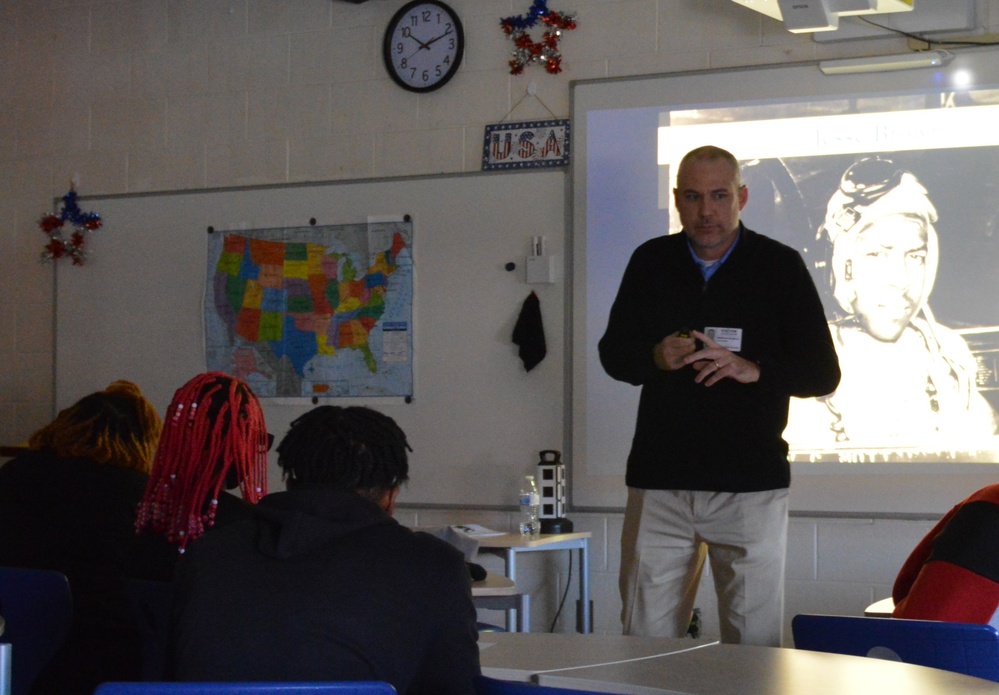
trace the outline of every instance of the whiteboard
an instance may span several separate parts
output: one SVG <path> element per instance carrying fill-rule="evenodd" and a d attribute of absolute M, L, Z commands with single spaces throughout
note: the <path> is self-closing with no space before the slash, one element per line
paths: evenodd
<path fill-rule="evenodd" d="M 961 50 L 945 68 L 847 75 L 822 75 L 815 62 L 574 82 L 572 114 L 575 137 L 571 187 L 573 258 L 571 361 L 571 449 L 574 503 L 587 508 L 622 508 L 625 500 L 624 471 L 633 432 L 639 389 L 610 379 L 600 366 L 596 348 L 629 256 L 641 241 L 680 229 L 671 202 L 673 166 L 684 152 L 707 143 L 728 148 L 743 162 L 743 171 L 764 169 L 758 163 L 793 163 L 789 177 L 797 186 L 786 190 L 770 170 L 748 182 L 750 194 L 743 218 L 748 226 L 801 249 L 810 268 L 819 266 L 817 235 L 829 200 L 845 170 L 860 157 L 886 153 L 902 167 L 916 171 L 937 206 L 940 264 L 929 301 L 944 329 L 960 335 L 976 351 L 978 391 L 999 413 L 999 309 L 999 281 L 993 269 L 999 258 L 999 208 L 997 204 L 999 141 L 994 127 L 968 124 L 939 128 L 937 116 L 961 118 L 987 112 L 987 124 L 999 117 L 999 72 L 994 49 Z M 884 446 L 885 454 L 835 448 L 832 462 L 808 452 L 792 464 L 791 508 L 798 511 L 888 514 L 941 513 L 979 487 L 996 481 L 996 433 L 988 431 L 965 453 L 963 440 L 936 459 L 908 455 L 904 447 Z M 800 196 L 807 223 L 799 236 L 791 238 L 785 216 Z"/>
<path fill-rule="evenodd" d="M 414 398 L 410 404 L 401 399 L 338 399 L 333 403 L 370 405 L 398 420 L 412 445 L 410 480 L 399 499 L 402 504 L 425 505 L 497 506 L 513 504 L 523 475 L 533 471 L 540 450 L 563 447 L 564 317 L 565 173 L 559 169 L 108 196 L 80 197 L 80 208 L 100 214 L 105 224 L 88 239 L 89 258 L 82 268 L 59 263 L 56 278 L 56 401 L 60 409 L 117 378 L 136 381 L 162 414 L 178 386 L 205 369 L 203 314 L 208 229 L 229 230 L 363 222 L 371 216 L 411 215 L 414 234 Z M 540 300 L 547 342 L 547 358 L 527 373 L 510 338 L 522 303 L 533 289 Z M 527 285 L 525 267 L 532 236 L 543 235 L 560 268 L 553 283 Z M 314 406 L 309 402 L 263 401 L 268 428 L 280 440 L 292 419 Z M 272 459 L 270 490 L 283 488 Z"/>

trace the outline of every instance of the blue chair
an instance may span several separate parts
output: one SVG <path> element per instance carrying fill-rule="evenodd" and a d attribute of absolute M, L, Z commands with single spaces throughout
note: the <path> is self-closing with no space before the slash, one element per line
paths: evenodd
<path fill-rule="evenodd" d="M 34 569 L 0 567 L 0 612 L 5 622 L 4 643 L 11 643 L 11 695 L 27 695 L 37 676 L 58 651 L 69 633 L 73 618 L 73 604 L 68 578 L 59 572 Z"/>
<path fill-rule="evenodd" d="M 390 684 L 378 681 L 355 681 L 351 682 L 114 682 L 102 684 L 94 691 L 94 695 L 395 695 L 396 691 Z"/>
<path fill-rule="evenodd" d="M 530 683 L 503 680 L 484 676 L 477 676 L 475 683 L 475 695 L 595 695 L 593 691 L 586 691 L 539 685 Z"/>
<path fill-rule="evenodd" d="M 903 619 L 799 614 L 792 619 L 792 631 L 795 647 L 799 649 L 887 659 L 951 671 L 999 682 L 999 630 L 988 625 Z"/>

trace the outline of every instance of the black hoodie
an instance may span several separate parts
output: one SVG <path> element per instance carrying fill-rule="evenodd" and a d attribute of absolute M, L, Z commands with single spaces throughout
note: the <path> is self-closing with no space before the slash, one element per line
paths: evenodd
<path fill-rule="evenodd" d="M 473 693 L 473 679 L 479 672 L 475 607 L 471 599 L 470 577 L 461 552 L 435 537 L 405 529 L 374 503 L 355 494 L 301 484 L 289 491 L 268 495 L 255 508 L 255 519 L 216 530 L 193 545 L 178 565 L 174 619 L 174 667 L 179 680 L 263 681 L 380 680 L 389 682 L 401 693 L 438 695 Z"/>

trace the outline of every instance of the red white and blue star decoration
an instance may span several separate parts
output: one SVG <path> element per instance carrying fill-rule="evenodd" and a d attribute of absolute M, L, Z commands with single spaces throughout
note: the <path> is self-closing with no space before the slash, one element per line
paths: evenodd
<path fill-rule="evenodd" d="M 547 0 L 534 0 L 527 14 L 508 17 L 501 20 L 501 26 L 505 34 L 514 42 L 513 59 L 509 61 L 511 75 L 521 74 L 526 66 L 537 63 L 542 63 L 549 74 L 557 74 L 562 71 L 559 44 L 562 31 L 575 29 L 577 25 L 575 15 L 549 10 L 547 6 Z M 540 21 L 545 27 L 541 41 L 536 41 L 527 33 L 528 29 L 536 26 Z"/>
<path fill-rule="evenodd" d="M 63 196 L 61 209 L 58 214 L 44 215 L 38 222 L 40 229 L 49 236 L 49 241 L 44 248 L 40 258 L 44 262 L 52 262 L 65 256 L 71 258 L 73 265 L 83 265 L 87 255 L 83 248 L 88 233 L 102 227 L 102 220 L 97 213 L 82 211 L 77 202 L 77 194 L 73 187 Z M 64 230 L 67 221 L 73 229 L 67 236 Z"/>

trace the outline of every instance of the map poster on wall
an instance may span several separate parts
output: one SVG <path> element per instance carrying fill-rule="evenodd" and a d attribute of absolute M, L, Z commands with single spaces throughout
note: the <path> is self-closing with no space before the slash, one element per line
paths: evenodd
<path fill-rule="evenodd" d="M 209 233 L 205 308 L 206 368 L 231 374 L 248 382 L 259 397 L 369 397 L 413 395 L 412 305 L 413 295 L 412 222 L 394 221 L 357 224 L 229 231 Z"/>

